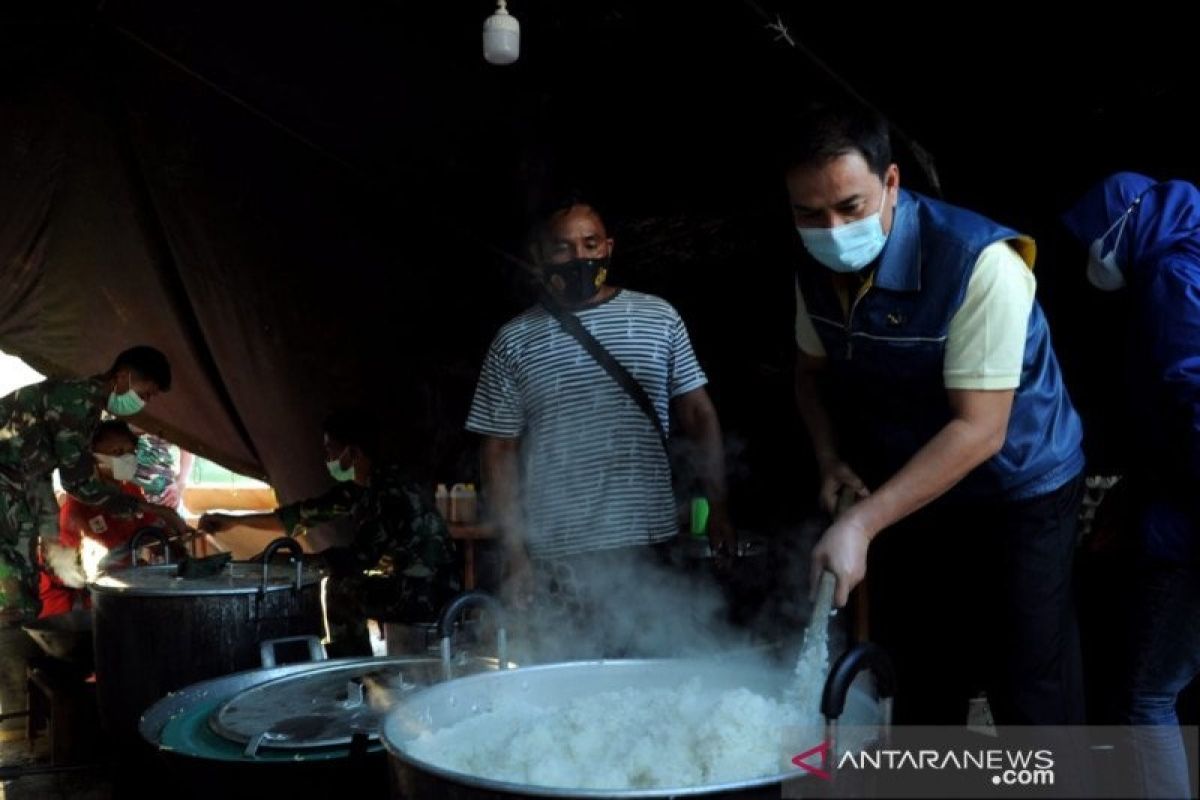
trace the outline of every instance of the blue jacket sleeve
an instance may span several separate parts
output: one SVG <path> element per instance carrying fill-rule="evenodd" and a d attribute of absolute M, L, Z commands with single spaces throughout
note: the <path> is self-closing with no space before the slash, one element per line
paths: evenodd
<path fill-rule="evenodd" d="M 1175 408 L 1179 420 L 1187 422 L 1187 442 L 1180 442 L 1186 449 L 1191 478 L 1200 488 L 1200 262 L 1176 256 L 1160 264 L 1149 284 L 1142 315 L 1155 368 L 1159 372 L 1167 401 Z"/>

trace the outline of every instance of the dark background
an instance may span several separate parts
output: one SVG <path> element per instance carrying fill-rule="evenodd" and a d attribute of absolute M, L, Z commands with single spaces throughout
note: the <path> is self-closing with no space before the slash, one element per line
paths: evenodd
<path fill-rule="evenodd" d="M 1196 180 L 1191 113 L 1197 76 L 1185 26 L 1145 5 L 1088 21 L 1049 18 L 1049 10 L 966 11 L 789 3 L 512 0 L 522 28 L 522 59 L 510 67 L 489 66 L 480 55 L 480 27 L 495 6 L 485 0 L 321 2 L 112 0 L 102 3 L 7 3 L 0 14 L 0 347 L 53 374 L 82 375 L 102 370 L 119 349 L 141 341 L 163 347 L 177 367 L 178 387 L 151 408 L 153 429 L 231 467 L 269 477 L 286 501 L 324 486 L 318 422 L 335 405 L 366 405 L 379 409 L 399 457 L 428 478 L 446 482 L 473 478 L 476 443 L 461 431 L 479 365 L 496 328 L 523 307 L 513 264 L 534 209 L 565 188 L 582 189 L 604 210 L 617 240 L 612 282 L 667 297 L 686 319 L 728 436 L 735 517 L 748 526 L 797 517 L 811 506 L 814 485 L 808 448 L 790 401 L 795 236 L 769 147 L 779 118 L 815 98 L 854 90 L 893 120 L 903 184 L 929 192 L 933 164 L 944 198 L 1031 233 L 1040 241 L 1039 286 L 1074 398 L 1085 414 L 1092 473 L 1120 468 L 1119 427 L 1108 421 L 1121 393 L 1119 303 L 1085 289 L 1084 250 L 1065 241 L 1056 217 L 1094 181 L 1117 168 Z M 792 48 L 764 25 L 779 14 L 798 46 Z M 931 157 L 923 167 L 912 142 Z"/>

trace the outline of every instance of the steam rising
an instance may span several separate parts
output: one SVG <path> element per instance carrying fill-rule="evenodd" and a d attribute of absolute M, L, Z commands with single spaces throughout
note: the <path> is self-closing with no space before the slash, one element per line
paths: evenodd
<path fill-rule="evenodd" d="M 627 548 L 597 552 L 546 562 L 535 562 L 535 588 L 531 607 L 513 612 L 515 652 L 518 663 L 606 658 L 698 656 L 751 645 L 750 637 L 727 623 L 727 602 L 718 585 L 705 574 L 685 575 L 658 562 L 655 552 L 649 548 Z M 519 651 L 522 644 L 529 646 L 525 654 Z"/>
<path fill-rule="evenodd" d="M 509 628 L 514 660 L 521 664 L 599 658 L 702 657 L 754 649 L 773 659 L 790 657 L 799 646 L 809 615 L 808 554 L 822 527 L 815 523 L 782 537 L 753 557 L 737 559 L 729 574 L 717 575 L 710 560 L 687 560 L 678 546 L 672 547 L 670 560 L 649 546 L 581 554 L 568 558 L 534 562 L 535 588 L 530 606 L 509 609 Z M 731 609 L 730 596 L 744 597 L 757 594 L 756 601 Z M 831 644 L 841 645 L 841 635 Z"/>
<path fill-rule="evenodd" d="M 444 768 L 521 784 L 610 790 L 697 786 L 778 774 L 789 769 L 788 757 L 820 731 L 819 701 L 828 667 L 831 638 L 826 619 L 807 632 L 814 646 L 804 660 L 789 664 L 784 649 L 794 653 L 806 625 L 799 612 L 808 612 L 808 553 L 821 527 L 813 525 L 791 537 L 760 567 L 784 573 L 758 618 L 743 626 L 732 625 L 725 595 L 703 561 L 690 574 L 664 564 L 660 554 L 648 547 L 591 553 L 534 565 L 539 580 L 531 608 L 511 612 L 515 657 L 521 664 L 601 658 L 700 658 L 655 666 L 678 670 L 680 679 L 597 692 L 581 671 L 579 685 L 568 695 L 524 690 L 531 681 L 501 683 L 477 711 L 446 727 L 423 728 L 405 747 L 410 754 Z M 714 669 L 727 671 L 728 680 L 712 679 Z"/>

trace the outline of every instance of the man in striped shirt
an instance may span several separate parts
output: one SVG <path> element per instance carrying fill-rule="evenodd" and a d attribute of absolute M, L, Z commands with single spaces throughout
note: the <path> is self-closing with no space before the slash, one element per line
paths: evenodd
<path fill-rule="evenodd" d="M 657 427 L 635 401 L 542 304 L 535 305 L 503 326 L 487 353 L 466 427 L 482 436 L 482 468 L 493 520 L 499 528 L 508 563 L 510 592 L 519 600 L 534 589 L 538 575 L 561 574 L 565 563 L 577 577 L 581 566 L 628 554 L 634 558 L 677 534 L 677 522 L 668 461 Z M 614 244 L 596 210 L 583 202 L 569 202 L 548 215 L 534 243 L 534 276 L 544 288 L 544 301 L 575 317 L 645 389 L 663 429 L 668 431 L 672 407 L 689 441 L 695 468 L 711 506 L 709 538 L 714 548 L 729 548 L 736 544 L 726 511 L 721 433 L 717 415 L 704 387 L 707 380 L 696 359 L 683 321 L 671 305 L 654 296 L 606 285 L 604 279 Z"/>

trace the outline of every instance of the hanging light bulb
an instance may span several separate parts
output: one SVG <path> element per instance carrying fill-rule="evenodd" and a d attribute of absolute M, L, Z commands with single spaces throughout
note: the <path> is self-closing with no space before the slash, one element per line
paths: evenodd
<path fill-rule="evenodd" d="M 506 65 L 514 62 L 519 58 L 520 28 L 519 21 L 508 13 L 506 0 L 497 0 L 497 11 L 485 20 L 483 28 L 483 54 L 486 61 L 498 65 Z"/>

